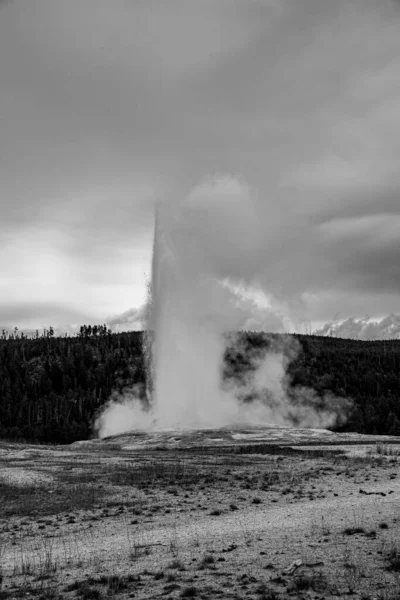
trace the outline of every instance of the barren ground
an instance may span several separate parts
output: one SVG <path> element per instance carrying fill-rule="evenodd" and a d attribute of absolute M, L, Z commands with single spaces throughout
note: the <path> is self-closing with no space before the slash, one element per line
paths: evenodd
<path fill-rule="evenodd" d="M 244 598 L 262 600 L 293 598 L 352 598 L 394 600 L 400 597 L 400 437 L 385 440 L 354 435 L 340 436 L 322 431 L 275 429 L 170 432 L 153 435 L 123 435 L 103 441 L 53 447 L 0 443 L 0 580 L 0 598 L 85 599 L 118 598 Z"/>

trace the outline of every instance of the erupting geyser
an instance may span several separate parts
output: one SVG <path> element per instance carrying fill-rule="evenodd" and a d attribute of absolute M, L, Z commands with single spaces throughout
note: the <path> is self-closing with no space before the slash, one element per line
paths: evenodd
<path fill-rule="evenodd" d="M 231 177 L 221 177 L 198 186 L 182 202 L 165 202 L 157 205 L 153 249 L 151 287 L 148 300 L 145 345 L 148 377 L 147 404 L 134 389 L 126 390 L 122 397 L 115 394 L 95 423 L 101 437 L 134 429 L 215 428 L 231 425 L 293 425 L 309 427 L 323 427 L 336 422 L 340 401 L 331 397 L 321 398 L 307 388 L 291 388 L 286 368 L 299 350 L 299 343 L 289 335 L 281 344 L 271 344 L 265 356 L 254 358 L 251 373 L 238 382 L 223 381 L 222 373 L 227 333 L 242 329 L 249 318 L 249 305 L 243 306 L 243 295 L 235 293 L 235 283 L 245 286 L 246 261 L 251 261 L 257 249 L 256 207 L 248 186 Z M 266 307 L 265 311 L 269 321 L 283 331 L 285 322 L 278 310 Z M 240 400 L 247 395 L 254 401 L 244 403 Z"/>
<path fill-rule="evenodd" d="M 190 224 L 181 206 L 181 212 L 167 211 L 164 205 L 157 207 L 153 251 L 150 310 L 148 323 L 151 339 L 150 364 L 148 368 L 151 378 L 151 394 L 152 412 L 159 427 L 191 426 L 208 427 L 224 425 L 234 416 L 235 405 L 221 388 L 221 370 L 224 346 L 212 305 L 218 290 L 217 282 L 206 269 L 204 259 L 197 248 L 190 247 Z"/>

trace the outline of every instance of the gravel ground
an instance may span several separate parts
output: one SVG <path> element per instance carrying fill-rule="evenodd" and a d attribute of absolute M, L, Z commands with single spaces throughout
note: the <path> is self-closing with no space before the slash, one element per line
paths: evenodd
<path fill-rule="evenodd" d="M 400 578 L 393 551 L 400 548 L 400 487 L 399 460 L 396 454 L 388 456 L 371 453 L 371 446 L 356 444 L 348 455 L 334 455 L 332 446 L 324 455 L 249 455 L 197 453 L 109 450 L 94 444 L 94 449 L 78 447 L 61 448 L 0 446 L 1 476 L 0 554 L 3 579 L 3 598 L 33 597 L 54 598 L 147 598 L 168 597 L 231 598 L 319 598 L 341 597 L 393 599 Z"/>

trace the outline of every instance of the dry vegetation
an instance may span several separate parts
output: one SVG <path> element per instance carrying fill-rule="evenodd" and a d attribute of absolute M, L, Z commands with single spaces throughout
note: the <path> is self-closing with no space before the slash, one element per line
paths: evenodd
<path fill-rule="evenodd" d="M 293 454 L 284 449 L 273 455 L 187 452 L 175 450 L 130 452 L 109 448 L 40 447 L 3 443 L 0 447 L 0 531 L 0 599 L 29 598 L 43 599 L 168 598 L 226 598 L 266 600 L 290 598 L 341 598 L 350 594 L 356 599 L 400 600 L 400 502 L 399 447 L 381 444 L 369 450 L 359 446 L 357 454 L 315 450 Z"/>

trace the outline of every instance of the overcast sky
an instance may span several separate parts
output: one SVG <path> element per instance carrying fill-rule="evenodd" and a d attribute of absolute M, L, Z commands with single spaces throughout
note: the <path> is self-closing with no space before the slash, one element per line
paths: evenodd
<path fill-rule="evenodd" d="M 195 195 L 205 179 L 221 173 L 244 182 L 251 191 L 251 209 L 261 241 L 232 275 L 298 307 L 302 322 L 321 323 L 337 317 L 377 317 L 400 312 L 400 1 L 390 0 L 11 0 L 0 4 L 0 325 L 26 327 L 102 322 L 111 315 L 130 314 L 144 302 L 150 267 L 155 199 Z"/>

